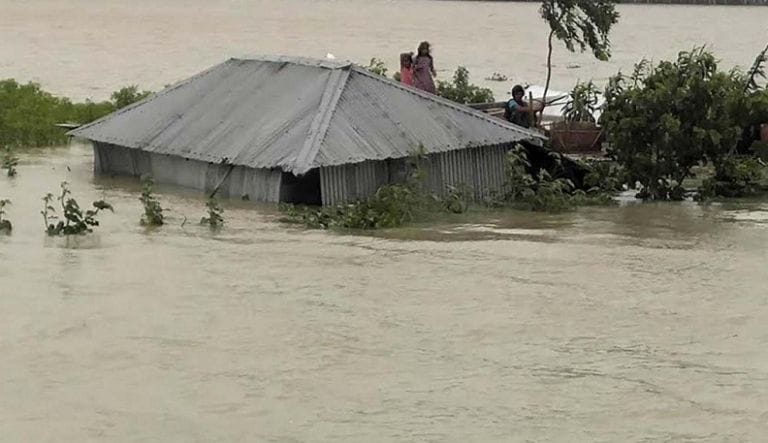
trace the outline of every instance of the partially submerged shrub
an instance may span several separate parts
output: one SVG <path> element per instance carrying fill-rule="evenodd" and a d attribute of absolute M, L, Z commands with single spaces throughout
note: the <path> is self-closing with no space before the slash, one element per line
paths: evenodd
<path fill-rule="evenodd" d="M 455 72 L 452 81 L 438 81 L 437 89 L 440 96 L 458 103 L 466 104 L 471 103 L 489 103 L 494 102 L 493 92 L 487 88 L 483 88 L 469 83 L 469 71 L 464 67 L 460 65 Z"/>
<path fill-rule="evenodd" d="M 413 153 L 408 161 L 409 175 L 404 183 L 387 184 L 379 188 L 375 194 L 368 199 L 334 206 L 318 207 L 299 207 L 292 205 L 281 205 L 284 222 L 301 224 L 311 228 L 377 229 L 398 227 L 416 220 L 428 212 L 440 212 L 463 213 L 469 209 L 473 190 L 464 184 L 448 185 L 444 196 L 430 195 L 424 186 L 426 176 L 422 165 L 426 160 L 422 149 Z M 541 168 L 532 173 L 526 149 L 520 145 L 509 151 L 506 161 L 506 178 L 503 188 L 487 199 L 485 203 L 492 207 L 510 207 L 529 210 L 555 212 L 582 205 L 613 204 L 612 194 L 598 187 L 588 191 L 576 190 L 572 181 L 566 178 L 553 176 L 553 172 Z M 558 167 L 560 158 L 557 154 L 554 164 Z"/>
<path fill-rule="evenodd" d="M 55 126 L 59 123 L 73 123 L 86 124 L 147 96 L 149 92 L 145 91 L 139 92 L 136 86 L 125 87 L 111 94 L 112 101 L 94 102 L 89 100 L 79 103 L 75 103 L 66 98 L 57 97 L 45 91 L 36 83 L 21 84 L 12 79 L 0 80 L 0 141 L 0 145 L 31 146 L 46 146 L 66 143 L 67 137 L 64 130 Z"/>
<path fill-rule="evenodd" d="M 144 213 L 140 221 L 141 224 L 147 226 L 160 226 L 164 224 L 163 209 L 155 196 L 154 197 L 153 188 L 154 182 L 151 176 L 146 176 L 142 181 L 143 184 L 141 197 L 139 198 L 144 208 Z"/>
<path fill-rule="evenodd" d="M 727 197 L 746 197 L 758 194 L 765 189 L 764 177 L 765 167 L 758 159 L 750 157 L 728 157 L 716 165 L 714 176 L 704 180 L 699 190 L 698 199 L 708 199 L 716 196 Z"/>
<path fill-rule="evenodd" d="M 326 229 L 330 228 L 361 229 L 376 229 L 397 227 L 413 220 L 415 212 L 420 208 L 420 204 L 423 200 L 418 190 L 412 186 L 404 184 L 391 184 L 380 187 L 374 195 L 368 199 L 340 205 L 314 208 L 286 205 L 282 207 L 285 214 L 284 221 L 302 224 L 308 227 Z"/>
<path fill-rule="evenodd" d="M 223 209 L 219 206 L 215 196 L 211 196 L 206 203 L 206 207 L 208 215 L 209 216 L 201 218 L 200 224 L 204 225 L 208 225 L 210 228 L 214 229 L 222 227 L 224 223 L 223 215 Z"/>
<path fill-rule="evenodd" d="M 99 221 L 95 218 L 101 210 L 108 210 L 113 211 L 113 207 L 108 203 L 103 200 L 94 201 L 92 205 L 94 209 L 88 209 L 83 212 L 78 203 L 72 196 L 67 182 L 61 182 L 61 193 L 58 197 L 54 197 L 50 192 L 43 197 L 44 205 L 44 209 L 40 212 L 43 216 L 46 233 L 50 236 L 80 234 L 84 234 L 92 232 L 92 228 L 99 225 Z M 64 219 L 55 223 L 58 218 L 56 214 L 56 210 L 53 205 L 54 199 L 59 201 Z"/>
<path fill-rule="evenodd" d="M 619 75 L 611 79 L 606 90 L 606 101 L 601 119 L 610 137 L 612 155 L 626 169 L 628 182 L 640 182 L 643 188 L 637 197 L 648 199 L 682 199 L 685 194 L 682 184 L 688 178 L 693 176 L 692 169 L 696 166 L 712 163 L 718 171 L 728 168 L 744 127 L 768 120 L 768 92 L 764 89 L 752 89 L 755 69 L 748 75 L 735 71 L 725 72 L 718 69 L 718 62 L 712 54 L 703 48 L 697 48 L 691 51 L 680 53 L 674 62 L 664 61 L 655 66 L 641 62 L 630 77 Z M 737 178 L 734 174 L 722 177 Z"/>
<path fill-rule="evenodd" d="M 472 189 L 466 184 L 455 185 L 446 185 L 446 195 L 442 200 L 442 204 L 447 211 L 454 213 L 463 213 L 467 211 L 472 197 Z"/>
<path fill-rule="evenodd" d="M 612 197 L 613 191 L 594 186 L 586 191 L 578 189 L 570 179 L 553 176 L 553 173 L 562 168 L 560 155 L 553 152 L 555 168 L 551 171 L 541 168 L 533 172 L 526 149 L 519 145 L 507 152 L 506 165 L 506 179 L 502 192 L 489 202 L 493 206 L 510 206 L 522 209 L 544 212 L 558 212 L 584 205 L 612 204 L 614 202 Z"/>
<path fill-rule="evenodd" d="M 10 205 L 11 201 L 8 199 L 0 199 L 0 233 L 10 234 L 12 230 L 12 223 L 7 219 L 5 217 L 6 214 L 5 207 Z"/>
<path fill-rule="evenodd" d="M 334 206 L 316 207 L 299 207 L 292 205 L 280 205 L 285 215 L 282 221 L 301 224 L 311 228 L 377 229 L 397 227 L 414 220 L 416 214 L 432 206 L 437 200 L 428 196 L 423 187 L 426 174 L 422 164 L 427 161 L 424 147 L 420 145 L 411 155 L 406 162 L 407 177 L 404 183 L 388 184 L 380 187 L 373 196 L 368 199 Z"/>
<path fill-rule="evenodd" d="M 621 166 L 611 161 L 586 161 L 581 163 L 587 171 L 584 177 L 584 189 L 591 191 L 600 191 L 608 193 L 613 193 L 621 191 L 626 181 L 624 170 Z"/>
<path fill-rule="evenodd" d="M 14 177 L 17 173 L 16 167 L 18 164 L 19 158 L 14 154 L 14 150 L 10 146 L 6 146 L 3 150 L 2 163 L 2 169 L 5 169 L 8 177 Z"/>

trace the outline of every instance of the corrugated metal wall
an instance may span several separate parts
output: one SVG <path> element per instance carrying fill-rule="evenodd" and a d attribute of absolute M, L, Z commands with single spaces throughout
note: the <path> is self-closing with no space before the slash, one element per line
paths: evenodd
<path fill-rule="evenodd" d="M 386 161 L 367 161 L 355 164 L 320 168 L 322 203 L 326 205 L 334 205 L 366 198 L 372 195 L 383 185 L 389 183 L 389 175 Z"/>
<path fill-rule="evenodd" d="M 475 200 L 480 200 L 489 196 L 491 192 L 499 190 L 504 182 L 506 154 L 510 148 L 502 146 L 491 146 L 493 147 L 474 148 L 429 155 L 429 165 L 427 171 L 427 181 L 430 192 L 440 195 L 444 195 L 446 191 L 446 185 L 460 186 L 464 185 L 472 189 Z"/>
<path fill-rule="evenodd" d="M 446 185 L 465 186 L 471 189 L 475 200 L 480 200 L 503 187 L 506 155 L 510 147 L 506 145 L 481 147 L 430 154 L 421 166 L 426 173 L 425 186 L 428 192 L 440 195 L 446 194 Z M 324 205 L 333 205 L 371 197 L 381 185 L 402 181 L 407 176 L 405 159 L 384 161 L 370 161 L 349 165 L 320 168 L 321 176 L 322 197 Z"/>
<path fill-rule="evenodd" d="M 249 168 L 241 166 L 221 165 L 186 159 L 174 156 L 146 152 L 136 149 L 101 143 L 94 143 L 94 172 L 98 174 L 113 174 L 137 176 L 150 173 L 157 183 L 172 184 L 208 192 L 219 186 L 218 195 L 222 197 L 248 198 L 255 201 L 279 202 L 282 172 L 276 169 L 272 170 Z"/>

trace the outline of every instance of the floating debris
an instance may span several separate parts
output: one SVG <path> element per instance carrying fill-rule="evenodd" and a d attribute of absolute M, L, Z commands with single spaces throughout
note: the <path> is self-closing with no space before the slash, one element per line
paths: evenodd
<path fill-rule="evenodd" d="M 490 81 L 497 81 L 501 82 L 508 81 L 508 77 L 506 75 L 496 72 L 495 72 L 490 76 L 485 78 L 485 80 Z"/>

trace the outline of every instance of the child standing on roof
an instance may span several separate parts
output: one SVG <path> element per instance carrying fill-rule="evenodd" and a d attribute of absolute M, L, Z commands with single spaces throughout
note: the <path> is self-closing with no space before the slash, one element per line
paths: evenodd
<path fill-rule="evenodd" d="M 417 88 L 436 95 L 436 89 L 433 77 L 436 76 L 436 73 L 433 59 L 431 55 L 431 48 L 429 43 L 425 41 L 419 44 L 417 56 L 414 61 L 413 69 L 414 73 L 414 86 Z"/>
<path fill-rule="evenodd" d="M 413 69 L 413 52 L 408 53 L 402 53 L 400 56 L 400 82 L 409 86 L 414 86 Z"/>

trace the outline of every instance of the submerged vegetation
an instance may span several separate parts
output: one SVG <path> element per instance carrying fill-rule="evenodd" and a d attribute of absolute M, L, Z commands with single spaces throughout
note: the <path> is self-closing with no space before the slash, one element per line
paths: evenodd
<path fill-rule="evenodd" d="M 12 230 L 12 223 L 7 219 L 5 217 L 6 214 L 5 207 L 10 205 L 11 201 L 8 199 L 0 199 L 0 234 L 10 234 Z"/>
<path fill-rule="evenodd" d="M 768 121 L 768 90 L 757 85 L 755 78 L 763 75 L 764 52 L 758 59 L 749 73 L 720 70 L 713 54 L 702 47 L 681 53 L 675 61 L 663 61 L 655 66 L 645 61 L 638 64 L 630 77 L 618 75 L 611 79 L 605 93 L 606 100 L 601 120 L 609 135 L 611 146 L 610 155 L 625 169 L 627 184 L 640 183 L 639 198 L 658 200 L 679 200 L 685 197 L 684 181 L 695 176 L 694 168 L 711 165 L 715 172 L 714 177 L 705 180 L 699 193 L 706 197 L 717 195 L 729 197 L 750 195 L 761 189 L 762 167 L 750 140 L 743 140 L 744 130 Z M 740 143 L 744 145 L 740 153 L 738 148 Z"/>
<path fill-rule="evenodd" d="M 216 199 L 213 195 L 206 201 L 207 217 L 202 217 L 199 224 L 208 226 L 212 229 L 217 229 L 222 227 L 224 223 L 223 212 L 223 208 L 220 207 Z"/>
<path fill-rule="evenodd" d="M 637 189 L 637 198 L 657 200 L 680 200 L 691 196 L 700 201 L 718 197 L 746 197 L 767 191 L 768 142 L 760 141 L 760 124 L 768 124 L 768 91 L 765 87 L 768 46 L 747 71 L 719 69 L 715 56 L 703 47 L 680 53 L 675 61 L 662 61 L 654 66 L 643 59 L 627 77 L 621 73 L 611 78 L 604 92 L 605 100 L 599 122 L 595 118 L 599 92 L 593 82 L 577 83 L 563 112 L 566 123 L 602 124 L 609 136 L 608 160 L 583 163 L 585 174 L 577 180 L 565 172 L 561 155 L 552 153 L 543 166 L 531 164 L 528 149 L 518 145 L 507 152 L 504 185 L 478 203 L 476 190 L 464 183 L 451 183 L 439 193 L 427 190 L 425 162 L 430 161 L 421 148 L 408 159 L 405 180 L 380 187 L 369 199 L 328 207 L 281 206 L 285 221 L 316 228 L 371 229 L 390 228 L 425 219 L 429 213 L 461 214 L 479 206 L 549 212 L 565 211 L 579 206 L 613 204 L 613 196 L 624 189 Z M 49 145 L 64 142 L 67 136 L 55 123 L 86 123 L 147 97 L 151 93 L 130 85 L 112 93 L 109 101 L 76 103 L 44 91 L 36 83 L 20 84 L 12 80 L 0 80 L 0 165 L 10 178 L 17 174 L 17 147 Z M 540 13 L 551 25 L 550 37 L 562 40 L 570 50 L 589 48 L 600 60 L 609 57 L 608 32 L 617 19 L 611 0 L 585 10 L 582 3 L 544 0 Z M 84 234 L 99 224 L 97 217 L 99 211 L 112 208 L 106 201 L 93 201 L 93 209 L 82 210 L 63 181 L 59 197 L 47 193 L 42 213 L 48 235 Z M 458 103 L 494 102 L 492 91 L 470 83 L 469 71 L 460 65 L 450 81 L 438 81 L 438 95 Z M 159 226 L 165 223 L 162 207 L 153 192 L 153 178 L 145 176 L 140 200 L 143 206 L 142 225 Z M 213 196 L 206 203 L 207 216 L 201 218 L 200 223 L 216 229 L 224 225 L 223 210 Z M 388 71 L 383 61 L 373 58 L 365 69 L 385 77 Z M 0 231 L 10 232 L 11 224 L 4 217 L 9 200 L 0 200 Z M 57 218 L 54 200 L 59 202 L 62 219 Z M 692 178 L 698 188 L 692 193 Z"/>
<path fill-rule="evenodd" d="M 96 217 L 101 210 L 108 210 L 113 211 L 112 206 L 103 200 L 94 201 L 92 205 L 94 209 L 88 209 L 83 212 L 78 203 L 72 196 L 67 182 L 61 182 L 61 194 L 57 197 L 50 193 L 46 194 L 43 198 L 44 208 L 41 212 L 44 220 L 45 230 L 49 236 L 84 234 L 92 232 L 92 227 L 99 226 L 99 222 Z M 53 204 L 55 199 L 59 201 L 64 219 L 59 221 Z"/>
<path fill-rule="evenodd" d="M 0 145 L 21 146 L 28 147 L 57 145 L 66 142 L 65 131 L 55 125 L 61 123 L 71 123 L 84 124 L 95 120 L 149 95 L 147 91 L 140 92 L 136 86 L 128 86 L 112 93 L 110 101 L 94 102 L 89 100 L 79 103 L 75 103 L 66 98 L 57 97 L 45 91 L 36 83 L 21 84 L 12 79 L 0 80 L 0 141 Z"/>
<path fill-rule="evenodd" d="M 151 176 L 145 176 L 142 180 L 142 192 L 139 199 L 143 205 L 144 213 L 140 221 L 141 225 L 148 226 L 160 226 L 164 224 L 163 209 L 153 192 L 154 181 Z"/>
<path fill-rule="evenodd" d="M 284 222 L 300 224 L 310 228 L 375 229 L 398 227 L 408 223 L 425 219 L 427 215 L 435 212 L 462 213 L 470 210 L 474 192 L 467 184 L 448 185 L 442 196 L 425 191 L 426 174 L 422 165 L 428 160 L 423 151 L 412 155 L 409 161 L 409 174 L 404 182 L 384 185 L 369 199 L 334 206 L 316 207 L 281 205 Z M 518 145 L 509 151 L 506 158 L 504 187 L 479 204 L 492 208 L 508 208 L 547 212 L 558 212 L 584 205 L 613 204 L 612 193 L 597 186 L 586 191 L 577 189 L 572 181 L 560 175 L 563 171 L 560 154 L 552 154 L 553 167 L 549 169 L 532 167 L 525 147 Z"/>
<path fill-rule="evenodd" d="M 488 202 L 492 206 L 507 206 L 520 209 L 543 212 L 557 212 L 567 210 L 579 206 L 613 204 L 612 196 L 615 190 L 594 186 L 590 187 L 586 190 L 577 188 L 573 181 L 563 176 L 564 169 L 561 155 L 554 153 L 549 154 L 554 166 L 548 169 L 542 168 L 535 169 L 530 162 L 525 148 L 519 145 L 507 153 L 505 172 L 505 182 L 500 194 Z"/>
<path fill-rule="evenodd" d="M 10 146 L 4 146 L 2 154 L 2 162 L 1 167 L 5 170 L 8 177 L 12 177 L 16 176 L 17 172 L 16 167 L 18 164 L 19 158 L 15 154 L 14 149 Z"/>

